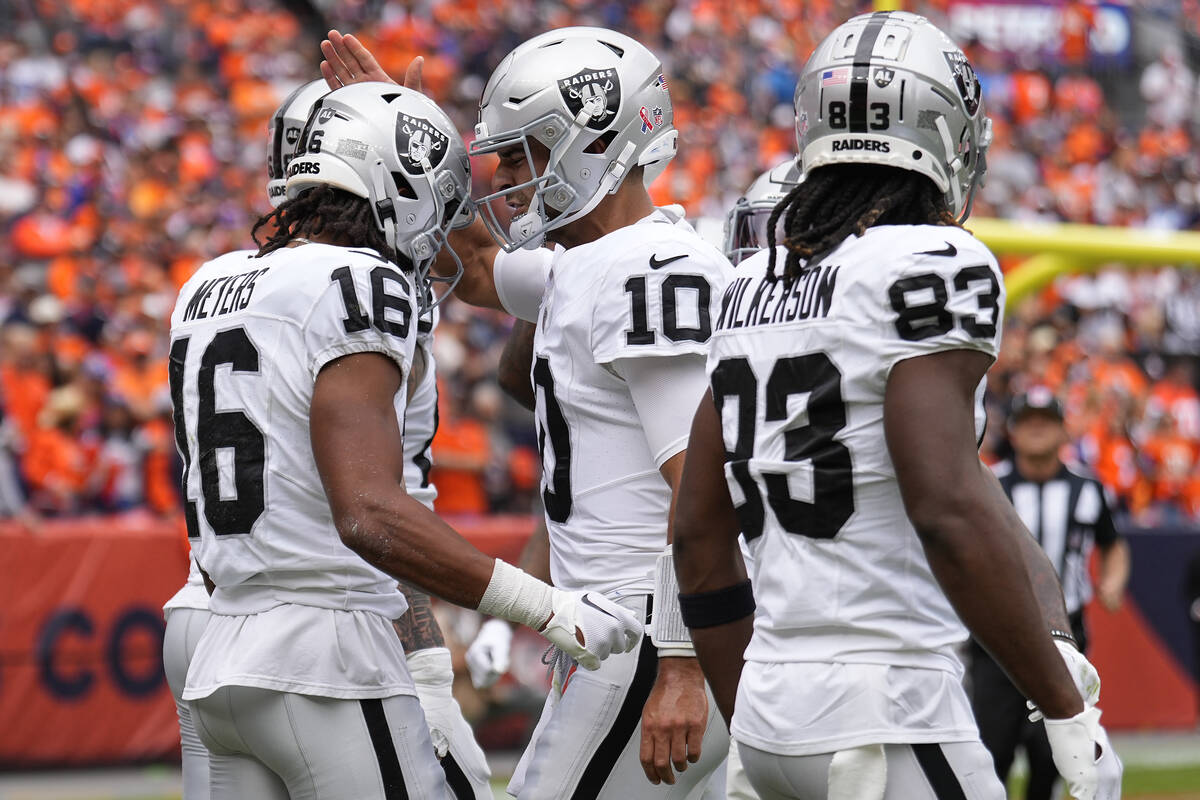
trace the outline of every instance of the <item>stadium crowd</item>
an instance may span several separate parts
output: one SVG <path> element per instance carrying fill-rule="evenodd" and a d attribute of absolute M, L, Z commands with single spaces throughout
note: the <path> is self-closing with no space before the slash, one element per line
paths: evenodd
<path fill-rule="evenodd" d="M 0 327 L 0 517 L 112 512 L 141 507 L 169 515 L 179 506 L 166 362 L 167 322 L 177 289 L 206 258 L 251 244 L 248 231 L 267 206 L 265 162 L 267 116 L 294 85 L 316 77 L 317 42 L 298 18 L 274 0 L 81 0 L 0 2 L 9 25 L 0 33 Z M 484 78 L 508 49 L 545 28 L 588 23 L 626 30 L 663 57 L 681 133 L 680 155 L 651 190 L 658 203 L 682 202 L 692 217 L 721 218 L 753 177 L 794 150 L 792 94 L 801 61 L 827 31 L 871 4 L 841 0 L 740 0 L 736 13 L 719 0 L 621 2 L 513 0 L 509 3 L 361 1 L 330 4 L 326 23 L 358 32 L 394 76 L 416 55 L 425 55 L 424 84 L 465 134 L 472 129 Z M 1003 456 L 1006 399 L 1031 385 L 1047 384 L 1064 400 L 1076 458 L 1091 466 L 1139 523 L 1200 522 L 1200 274 L 1191 269 L 1113 270 L 1061 281 L 1014 310 L 990 385 L 994 413 L 984 456 Z M 1200 227 L 1200 87 L 1183 51 L 1166 48 L 1158 61 L 1122 77 L 1141 92 L 1145 114 L 1118 114 L 1087 67 L 1086 22 L 1082 39 L 1063 36 L 1063 52 L 1049 67 L 1014 62 L 978 43 L 968 44 L 996 127 L 987 187 L 975 215 L 1180 229 Z M 445 304 L 437 341 L 442 423 L 434 447 L 440 511 L 465 513 L 532 510 L 538 469 L 531 419 L 498 391 L 493 376 L 511 322 L 452 301 Z M 941 22 L 950 2 L 908 4 Z M 1156 4 L 1186 19 L 1195 2 Z M 486 166 L 478 164 L 475 180 L 486 183 Z"/>

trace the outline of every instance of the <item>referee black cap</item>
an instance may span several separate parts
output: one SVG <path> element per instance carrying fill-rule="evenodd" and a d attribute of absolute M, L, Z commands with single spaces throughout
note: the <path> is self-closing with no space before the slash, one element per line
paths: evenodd
<path fill-rule="evenodd" d="M 1015 422 L 1027 415 L 1038 413 L 1053 417 L 1060 422 L 1064 420 L 1064 411 L 1061 403 L 1049 388 L 1042 386 L 1034 386 L 1024 393 L 1014 397 L 1011 405 L 1010 422 Z"/>

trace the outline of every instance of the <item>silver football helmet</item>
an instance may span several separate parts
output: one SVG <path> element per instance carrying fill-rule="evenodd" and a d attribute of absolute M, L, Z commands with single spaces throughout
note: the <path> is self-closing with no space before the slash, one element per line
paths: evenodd
<path fill-rule="evenodd" d="M 268 197 L 273 207 L 278 207 L 286 198 L 286 170 L 292 158 L 313 104 L 329 90 L 323 78 L 302 85 L 289 94 L 272 116 L 269 125 L 268 156 Z"/>
<path fill-rule="evenodd" d="M 675 156 L 677 133 L 673 126 L 673 108 L 660 61 L 647 48 L 624 34 L 596 27 L 573 27 L 549 31 L 525 42 L 503 59 L 490 78 L 481 97 L 479 122 L 470 152 L 475 156 L 521 146 L 533 175 L 529 181 L 480 198 L 476 202 L 491 233 L 506 250 L 541 246 L 545 233 L 590 213 L 605 196 L 616 191 L 631 168 L 642 165 L 647 186 Z M 523 190 L 533 190 L 529 208 L 515 218 L 506 229 L 495 216 L 490 201 Z M 539 175 L 530 152 L 530 139 L 538 141 L 551 152 L 545 168 Z M 605 144 L 601 153 L 586 152 L 597 140 Z"/>
<path fill-rule="evenodd" d="M 872 163 L 916 171 L 930 178 L 945 195 L 948 206 L 961 221 L 967 217 L 986 170 L 986 153 L 992 138 L 991 120 L 985 116 L 978 79 L 960 47 L 924 17 L 901 11 L 883 11 L 857 16 L 837 28 L 820 43 L 802 70 L 795 97 L 797 138 L 804 172 L 835 163 Z"/>
<path fill-rule="evenodd" d="M 376 222 L 390 248 L 413 264 L 425 309 L 436 303 L 430 285 L 431 280 L 455 284 L 463 271 L 461 261 L 447 242 L 447 231 L 467 226 L 475 218 L 470 199 L 470 169 L 465 147 L 450 119 L 434 102 L 418 92 L 389 83 L 367 82 L 349 85 L 326 94 L 315 103 L 287 172 L 286 192 L 289 200 L 314 185 L 332 186 L 368 200 Z M 449 278 L 434 278 L 429 270 L 437 253 L 444 248 L 458 266 L 458 274 Z"/>
<path fill-rule="evenodd" d="M 760 175 L 737 201 L 726 216 L 724 228 L 724 251 L 727 258 L 735 265 L 768 245 L 767 224 L 770 216 L 776 205 L 803 180 L 798 159 L 793 158 L 779 164 Z"/>

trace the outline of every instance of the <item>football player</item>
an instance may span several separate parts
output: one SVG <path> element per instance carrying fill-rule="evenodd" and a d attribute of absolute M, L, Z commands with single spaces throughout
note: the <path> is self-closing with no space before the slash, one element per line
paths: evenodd
<path fill-rule="evenodd" d="M 578 673 L 570 656 L 557 658 L 550 698 L 508 790 L 518 798 L 698 796 L 727 751 L 728 737 L 705 686 L 681 621 L 669 552 L 668 517 L 689 432 L 680 408 L 700 399 L 705 383 L 703 360 L 722 290 L 731 272 L 728 261 L 685 222 L 682 207 L 655 208 L 645 188 L 675 155 L 676 134 L 667 82 L 658 59 L 633 38 L 600 28 L 564 28 L 532 38 L 503 59 L 484 90 L 472 153 L 498 155 L 492 194 L 476 201 L 484 220 L 458 233 L 454 248 L 464 255 L 464 270 L 456 293 L 469 303 L 507 310 L 520 319 L 536 323 L 532 369 L 553 583 L 558 587 L 602 592 L 650 622 L 652 639 L 627 656 L 610 658 L 597 673 Z M 384 74 L 357 40 L 332 33 L 323 45 L 323 75 L 341 83 Z M 510 225 L 496 209 L 499 204 L 514 212 Z"/>
<path fill-rule="evenodd" d="M 407 657 L 410 672 L 451 792 L 459 800 L 472 797 L 491 800 L 488 763 L 451 692 L 453 673 L 447 648 L 427 595 L 403 584 L 401 588 L 410 610 L 394 623 Z M 180 725 L 184 800 L 208 798 L 208 752 L 196 734 L 187 703 L 181 697 L 192 652 L 208 619 L 208 595 L 194 558 L 189 554 L 190 568 L 187 583 L 165 606 L 164 662 L 168 683 L 175 698 Z M 432 349 L 432 332 L 436 325 L 436 309 L 431 309 L 418 319 L 414 367 L 408 383 L 409 398 L 403 425 L 405 480 L 410 495 L 431 509 L 437 491 L 428 478 L 431 464 L 430 446 L 436 427 L 436 377 Z M 329 90 L 324 79 L 319 79 L 302 85 L 288 95 L 271 117 L 268 132 L 268 200 L 276 208 L 285 200 L 286 172 L 313 104 Z"/>
<path fill-rule="evenodd" d="M 195 649 L 183 692 L 202 742 L 209 748 L 212 797 L 445 797 L 447 790 L 392 620 L 408 610 L 397 579 L 486 613 L 528 624 L 591 670 L 608 655 L 635 647 L 641 627 L 636 617 L 597 593 L 562 592 L 476 550 L 405 490 L 402 425 L 413 365 L 418 314 L 428 305 L 425 276 L 449 229 L 471 220 L 467 156 L 447 116 L 420 93 L 389 84 L 362 84 L 330 93 L 315 103 L 287 172 L 286 201 L 255 227 L 271 231 L 258 253 L 235 252 L 208 262 L 184 285 L 172 316 L 170 374 L 178 446 L 184 462 L 185 513 L 199 564 L 211 586 L 210 619 Z"/>
<path fill-rule="evenodd" d="M 755 179 L 726 215 L 724 226 L 724 250 L 731 263 L 736 265 L 768 246 L 767 223 L 776 207 L 802 180 L 798 159 L 790 158 L 764 172 Z M 731 741 L 726 766 L 726 800 L 758 800 L 758 796 L 749 782 L 735 741 Z M 740 551 L 748 571 L 751 567 L 752 558 L 744 542 L 739 540 Z"/>
<path fill-rule="evenodd" d="M 777 204 L 801 182 L 801 170 L 797 159 L 791 158 L 780 163 L 758 176 L 727 214 L 724 225 L 724 248 L 726 256 L 735 266 L 767 246 L 766 224 Z"/>
<path fill-rule="evenodd" d="M 209 753 L 197 735 L 188 704 L 181 699 L 192 654 L 209 618 L 209 596 L 193 552 L 189 552 L 189 572 L 185 584 L 164 606 L 165 622 L 163 662 L 167 682 L 175 700 L 181 735 L 182 771 L 182 793 L 184 800 L 204 800 L 209 797 Z M 313 104 L 329 90 L 322 79 L 303 84 L 287 96 L 271 117 L 268 135 L 268 200 L 273 207 L 278 207 L 285 198 L 286 169 Z M 256 251 L 240 251 L 248 257 Z"/>
<path fill-rule="evenodd" d="M 1118 797 L 1121 769 L 1092 704 L 1096 672 L 1072 645 L 1060 588 L 1050 565 L 977 455 L 985 373 L 995 357 L 1000 339 L 1003 280 L 993 255 L 961 226 L 984 174 L 990 131 L 974 73 L 959 47 L 924 18 L 903 12 L 880 12 L 851 19 L 820 44 L 803 70 L 796 93 L 798 144 L 805 179 L 777 207 L 766 225 L 772 247 L 740 264 L 714 325 L 709 362 L 711 388 L 697 410 L 673 525 L 682 607 L 704 667 L 756 791 L 765 798 L 1003 798 L 1005 794 L 980 739 L 961 683 L 963 668 L 955 651 L 970 628 L 1044 714 L 1056 764 L 1077 799 Z M 752 593 L 736 543 L 741 532 L 753 556 Z M 774 226 L 783 220 L 786 246 L 775 247 Z"/>

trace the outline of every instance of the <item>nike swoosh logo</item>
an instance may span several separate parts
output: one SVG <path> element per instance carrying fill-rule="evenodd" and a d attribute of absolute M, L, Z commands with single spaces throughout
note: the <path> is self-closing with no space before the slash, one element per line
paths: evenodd
<path fill-rule="evenodd" d="M 591 601 L 586 594 L 581 599 L 582 603 L 589 606 L 602 613 L 614 619 L 618 618 L 606 610 L 600 607 Z"/>
<path fill-rule="evenodd" d="M 954 245 L 946 241 L 946 248 L 941 250 L 922 251 L 916 254 L 921 255 L 928 255 L 935 256 L 952 257 L 956 256 L 958 251 Z"/>
<path fill-rule="evenodd" d="M 650 269 L 658 269 L 668 264 L 688 257 L 687 253 L 680 255 L 660 260 L 659 260 L 655 254 L 652 255 L 649 260 Z"/>

